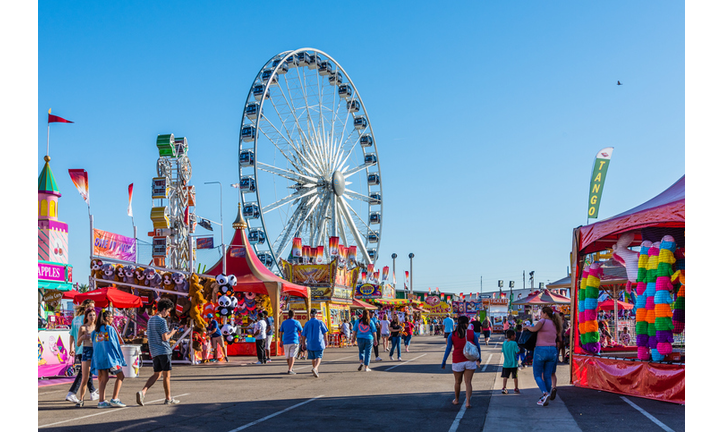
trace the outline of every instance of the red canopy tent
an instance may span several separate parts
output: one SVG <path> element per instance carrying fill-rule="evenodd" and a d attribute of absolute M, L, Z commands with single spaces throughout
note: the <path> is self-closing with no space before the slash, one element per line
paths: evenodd
<path fill-rule="evenodd" d="M 117 308 L 128 308 L 141 307 L 142 305 L 141 297 L 119 290 L 112 286 L 98 289 L 84 293 L 75 295 L 72 301 L 76 304 L 80 304 L 87 299 L 92 299 L 97 307 L 107 307 L 110 303 Z"/>
<path fill-rule="evenodd" d="M 277 276 L 260 261 L 248 240 L 246 233 L 247 225 L 242 215 L 242 208 L 239 202 L 237 219 L 232 224 L 235 231 L 231 243 L 224 253 L 226 265 L 225 274 L 229 275 L 234 274 L 237 279 L 237 284 L 233 289 L 238 292 L 250 292 L 269 296 L 272 303 L 274 322 L 279 323 L 280 314 L 279 307 L 281 294 L 304 298 L 308 314 L 310 314 L 310 288 L 287 281 Z M 208 276 L 214 276 L 224 273 L 223 265 L 224 257 L 222 257 L 213 267 L 203 275 Z M 273 346 L 272 355 L 278 351 L 278 324 L 274 326 L 275 340 Z"/>
<path fill-rule="evenodd" d="M 77 291 L 72 289 L 71 290 L 63 292 L 62 294 L 62 298 L 65 299 L 74 299 L 75 296 L 79 294 L 81 294 Z"/>
<path fill-rule="evenodd" d="M 612 298 L 608 298 L 608 299 L 599 304 L 598 307 L 601 310 L 613 310 L 615 305 Z M 628 310 L 633 309 L 634 305 L 629 303 L 623 302 L 619 300 L 614 300 L 618 305 L 618 310 L 623 309 Z"/>
<path fill-rule="evenodd" d="M 644 231 L 659 236 L 667 230 L 677 230 L 676 242 L 680 245 L 684 244 L 685 212 L 685 175 L 660 194 L 640 205 L 617 215 L 589 225 L 578 227 L 573 230 L 572 258 L 573 322 L 571 337 L 574 348 L 571 352 L 571 382 L 577 386 L 622 394 L 677 403 L 685 403 L 685 364 L 669 364 L 623 360 L 591 355 L 580 348 L 576 308 L 580 281 L 582 275 L 585 255 L 610 248 L 622 234 L 629 232 L 634 233 L 635 238 L 631 246 L 638 246 L 643 240 Z M 662 228 L 659 232 L 652 232 Z"/>

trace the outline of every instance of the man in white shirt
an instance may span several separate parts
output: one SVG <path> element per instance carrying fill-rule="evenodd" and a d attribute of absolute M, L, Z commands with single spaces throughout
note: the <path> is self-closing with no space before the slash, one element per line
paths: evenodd
<path fill-rule="evenodd" d="M 267 334 L 266 333 L 267 325 L 260 313 L 254 326 L 254 331 L 253 335 L 255 338 L 256 348 L 258 361 L 255 364 L 259 365 L 266 364 L 267 361 L 265 349 L 265 345 Z"/>

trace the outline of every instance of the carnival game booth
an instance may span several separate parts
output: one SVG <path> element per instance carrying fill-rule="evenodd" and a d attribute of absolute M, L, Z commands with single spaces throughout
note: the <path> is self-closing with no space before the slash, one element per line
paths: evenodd
<path fill-rule="evenodd" d="M 310 312 L 311 306 L 309 302 L 311 295 L 310 287 L 291 282 L 278 277 L 261 262 L 248 239 L 246 232 L 247 225 L 242 215 L 242 208 L 239 203 L 237 219 L 233 222 L 234 236 L 223 257 L 209 270 L 200 276 L 235 275 L 236 285 L 232 287 L 235 295 L 241 298 L 233 314 L 234 322 L 230 324 L 235 327 L 241 327 L 247 330 L 245 338 L 227 339 L 227 349 L 228 355 L 241 356 L 256 356 L 255 342 L 250 335 L 250 327 L 262 310 L 266 310 L 274 320 L 274 331 L 270 352 L 272 356 L 283 353 L 283 348 L 279 342 L 278 330 L 281 322 L 281 310 L 295 298 L 303 302 L 307 316 Z M 240 336 L 240 329 L 233 332 Z"/>
<path fill-rule="evenodd" d="M 281 260 L 281 267 L 284 279 L 296 284 L 302 284 L 309 287 L 310 291 L 311 307 L 317 309 L 332 335 L 339 334 L 341 325 L 344 319 L 350 319 L 350 308 L 353 298 L 353 289 L 361 268 L 355 265 L 350 268 L 341 263 L 342 257 L 336 257 L 331 262 L 314 264 L 306 263 L 298 263 Z"/>
<path fill-rule="evenodd" d="M 573 266 L 573 322 L 571 336 L 571 382 L 577 386 L 615 393 L 676 403 L 685 403 L 685 347 L 676 341 L 676 336 L 684 333 L 685 246 L 685 175 L 656 197 L 632 209 L 596 223 L 574 229 L 572 250 Z M 635 302 L 637 352 L 634 357 L 621 357 L 601 351 L 599 324 L 597 320 L 600 277 L 605 272 L 599 262 L 586 263 L 587 255 L 611 248 L 617 260 L 623 262 L 627 272 L 626 288 L 637 295 Z"/>

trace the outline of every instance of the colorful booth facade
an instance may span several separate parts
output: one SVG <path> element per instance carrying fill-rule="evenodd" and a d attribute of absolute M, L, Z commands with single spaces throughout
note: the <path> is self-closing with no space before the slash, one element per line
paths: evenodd
<path fill-rule="evenodd" d="M 684 304 L 685 196 L 685 175 L 665 191 L 641 205 L 613 217 L 573 230 L 572 260 L 573 318 L 571 337 L 571 382 L 578 386 L 627 395 L 677 403 L 685 403 L 685 350 L 675 346 L 673 335 L 684 330 Z M 598 332 L 597 314 L 600 306 L 597 302 L 602 268 L 598 263 L 586 263 L 586 255 L 612 248 L 616 259 L 626 266 L 629 291 L 635 290 L 637 297 L 635 305 L 636 314 L 637 352 L 610 353 L 601 350 Z M 640 246 L 639 252 L 629 249 Z"/>
<path fill-rule="evenodd" d="M 356 266 L 349 268 L 338 264 L 339 260 L 335 259 L 327 264 L 299 264 L 281 260 L 281 267 L 284 279 L 294 283 L 306 285 L 310 288 L 311 307 L 321 313 L 320 319 L 324 320 L 331 333 L 339 333 L 343 320 L 350 319 L 351 307 L 353 299 L 353 287 L 359 275 L 360 267 Z"/>

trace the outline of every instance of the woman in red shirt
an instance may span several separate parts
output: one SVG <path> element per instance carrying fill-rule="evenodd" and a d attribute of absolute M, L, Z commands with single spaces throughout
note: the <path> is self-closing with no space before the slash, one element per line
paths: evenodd
<path fill-rule="evenodd" d="M 468 341 L 474 343 L 479 353 L 481 353 L 481 349 L 478 341 L 469 325 L 469 317 L 462 315 L 457 318 L 457 327 L 455 331 L 448 336 L 447 347 L 443 358 L 442 369 L 445 369 L 446 361 L 453 347 L 452 358 L 452 368 L 455 380 L 454 388 L 455 394 L 455 398 L 452 403 L 456 405 L 459 401 L 462 380 L 464 379 L 466 392 L 466 407 L 470 409 L 471 405 L 472 386 L 471 383 L 475 370 L 480 366 L 479 355 L 475 362 L 466 358 L 464 354 L 464 347 Z"/>

